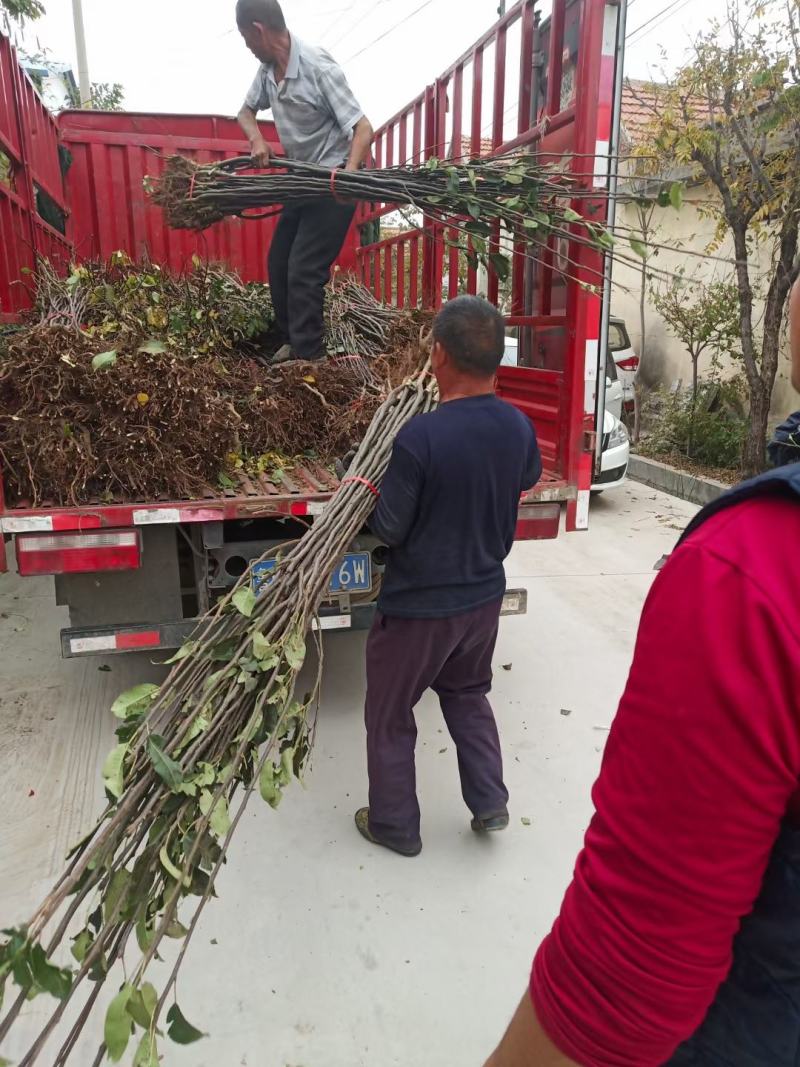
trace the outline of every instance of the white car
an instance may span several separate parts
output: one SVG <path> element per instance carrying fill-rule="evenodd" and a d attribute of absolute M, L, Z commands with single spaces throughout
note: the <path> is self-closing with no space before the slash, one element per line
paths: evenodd
<path fill-rule="evenodd" d="M 602 445 L 601 469 L 592 486 L 593 492 L 599 492 L 620 487 L 626 479 L 630 453 L 630 444 L 628 431 L 619 418 L 606 408 L 604 419 L 604 429 Z"/>
<path fill-rule="evenodd" d="M 608 339 L 609 345 L 609 351 L 612 356 L 618 372 L 618 377 L 623 389 L 623 400 L 626 411 L 632 412 L 634 408 L 634 383 L 640 360 L 632 346 L 624 320 L 612 317 L 609 321 Z"/>

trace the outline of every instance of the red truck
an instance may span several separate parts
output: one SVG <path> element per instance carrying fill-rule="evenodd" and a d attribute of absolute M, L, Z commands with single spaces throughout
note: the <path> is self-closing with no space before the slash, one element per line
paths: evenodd
<path fill-rule="evenodd" d="M 280 484 L 242 476 L 234 489 L 209 488 L 199 499 L 96 500 L 79 507 L 30 506 L 23 500 L 4 499 L 0 468 L 0 570 L 6 570 L 6 542 L 13 540 L 20 575 L 54 575 L 57 603 L 69 607 L 70 627 L 61 632 L 62 655 L 68 657 L 178 646 L 201 615 L 271 546 L 301 535 L 337 488 L 330 472 L 310 466 L 292 470 Z M 166 156 L 177 152 L 206 162 L 242 154 L 242 139 L 234 120 L 225 117 L 73 111 L 51 116 L 18 64 L 9 40 L 0 36 L 0 321 L 15 321 L 30 298 L 20 280 L 42 255 L 59 265 L 121 251 L 182 271 L 195 257 L 225 263 L 247 280 L 263 280 L 272 221 L 228 220 L 200 234 L 171 231 L 143 193 L 143 178 L 158 173 Z M 516 366 L 500 368 L 497 391 L 529 416 L 536 427 L 546 467 L 542 482 L 521 501 L 518 539 L 556 537 L 564 504 L 567 530 L 586 529 L 603 398 L 597 367 L 604 366 L 609 287 L 596 287 L 606 268 L 601 256 L 577 242 L 553 242 L 536 264 L 516 246 L 509 280 L 462 270 L 441 224 L 397 228 L 391 205 L 364 205 L 339 260 L 382 299 L 400 306 L 436 307 L 460 291 L 482 292 L 506 312 L 509 334 L 516 335 Z M 552 15 L 541 23 L 533 0 L 520 0 L 485 35 L 375 135 L 376 166 L 462 158 L 523 148 L 570 171 L 575 179 L 598 193 L 594 218 L 609 218 L 618 135 L 625 0 L 554 0 Z M 320 623 L 328 629 L 368 625 L 379 586 L 385 549 L 365 530 L 335 571 Z M 506 611 L 525 611 L 525 591 L 510 591 Z M 267 140 L 278 147 L 274 126 L 263 124 Z"/>

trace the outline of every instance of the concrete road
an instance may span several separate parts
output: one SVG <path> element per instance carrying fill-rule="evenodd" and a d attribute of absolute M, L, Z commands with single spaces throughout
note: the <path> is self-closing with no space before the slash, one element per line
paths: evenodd
<path fill-rule="evenodd" d="M 454 749 L 430 695 L 419 706 L 418 778 L 423 817 L 424 853 L 410 861 L 365 844 L 352 826 L 353 811 L 367 800 L 363 729 L 363 634 L 331 635 L 327 640 L 323 700 L 318 740 L 306 790 L 294 785 L 277 814 L 255 799 L 239 829 L 229 861 L 187 956 L 178 996 L 185 1015 L 211 1035 L 187 1050 L 164 1044 L 165 1064 L 190 1067 L 480 1067 L 526 984 L 532 953 L 554 919 L 591 811 L 590 790 L 629 664 L 640 610 L 661 556 L 670 551 L 694 507 L 633 484 L 594 502 L 590 533 L 563 536 L 556 542 L 519 544 L 509 560 L 509 582 L 529 589 L 529 615 L 504 620 L 497 649 L 494 700 L 504 744 L 512 816 L 510 832 L 483 841 L 471 833 L 459 792 Z M 165 673 L 143 656 L 61 661 L 56 634 L 67 621 L 55 604 L 50 580 L 0 580 L 0 927 L 24 922 L 62 867 L 63 856 L 100 809 L 99 768 L 114 739 L 109 707 L 117 692 Z M 15 1062 L 47 1004 L 40 998 L 0 1052 Z M 91 1065 L 103 1027 L 100 1019 L 70 1062 Z M 37 1062 L 50 1067 L 54 1054 L 49 1047 Z"/>

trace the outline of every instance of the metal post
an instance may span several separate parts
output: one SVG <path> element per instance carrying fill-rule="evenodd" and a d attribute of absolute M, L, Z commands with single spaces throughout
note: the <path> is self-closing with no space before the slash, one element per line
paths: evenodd
<path fill-rule="evenodd" d="M 78 78 L 80 97 L 80 107 L 85 108 L 91 108 L 92 104 L 91 81 L 90 83 L 82 6 L 82 0 L 72 0 L 74 28 L 78 66 Z"/>
<path fill-rule="evenodd" d="M 499 3 L 497 11 L 498 16 L 501 18 L 506 14 L 506 0 L 499 0 Z"/>
<path fill-rule="evenodd" d="M 614 91 L 611 135 L 609 144 L 608 209 L 606 224 L 609 232 L 613 234 L 616 218 L 618 176 L 621 135 L 621 116 L 628 0 L 620 0 L 618 13 L 615 53 Z M 596 470 L 600 470 L 602 459 L 603 422 L 605 409 L 606 377 L 605 370 L 608 357 L 608 343 L 612 282 L 613 254 L 609 252 L 605 255 L 604 278 L 599 341 L 599 360 L 595 417 L 596 435 L 596 451 L 595 456 Z"/>

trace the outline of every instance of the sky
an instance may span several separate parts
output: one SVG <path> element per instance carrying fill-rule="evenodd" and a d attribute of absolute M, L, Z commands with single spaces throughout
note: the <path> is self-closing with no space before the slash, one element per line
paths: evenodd
<path fill-rule="evenodd" d="M 123 83 L 127 110 L 235 114 L 257 66 L 241 41 L 233 19 L 233 0 L 83 0 L 91 80 Z M 302 39 L 326 47 L 342 65 L 357 97 L 376 127 L 413 98 L 491 26 L 495 18 L 497 0 L 286 0 L 284 7 L 290 28 Z M 663 69 L 660 49 L 667 51 L 667 67 L 680 63 L 691 37 L 724 12 L 726 0 L 629 0 L 626 72 L 629 77 L 646 78 Z M 25 42 L 30 49 L 47 48 L 54 59 L 70 63 L 76 68 L 71 0 L 45 0 L 47 14 L 25 31 Z M 546 15 L 551 0 L 542 0 L 541 11 Z"/>

